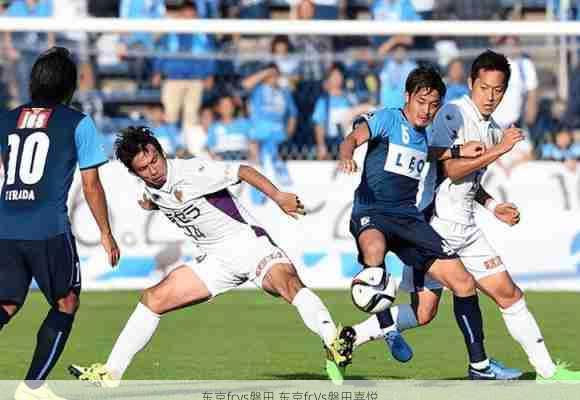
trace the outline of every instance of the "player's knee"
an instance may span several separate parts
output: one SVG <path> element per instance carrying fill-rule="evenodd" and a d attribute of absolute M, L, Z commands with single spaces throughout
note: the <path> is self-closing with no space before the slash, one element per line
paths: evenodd
<path fill-rule="evenodd" d="M 438 310 L 437 304 L 419 307 L 416 311 L 416 316 L 418 324 L 422 326 L 429 324 L 436 317 Z"/>
<path fill-rule="evenodd" d="M 80 306 L 80 300 L 77 294 L 71 291 L 69 294 L 62 298 L 57 301 L 57 307 L 58 311 L 68 314 L 75 314 Z"/>
<path fill-rule="evenodd" d="M 450 282 L 449 286 L 450 288 L 456 296 L 464 297 L 472 295 L 476 293 L 476 284 L 475 280 L 472 275 L 465 271 L 463 272 L 455 275 L 453 280 Z"/>
<path fill-rule="evenodd" d="M 496 295 L 494 299 L 499 307 L 503 309 L 506 309 L 510 307 L 518 301 L 523 297 L 523 293 L 519 287 L 515 284 L 503 289 Z"/>
<path fill-rule="evenodd" d="M 275 292 L 283 298 L 289 303 L 291 304 L 299 290 L 305 287 L 294 268 L 286 268 L 276 271 L 272 270 L 271 279 Z"/>
<path fill-rule="evenodd" d="M 384 261 L 385 253 L 385 249 L 383 245 L 379 243 L 370 242 L 366 244 L 362 247 L 362 255 L 363 261 L 366 266 L 377 266 L 381 265 Z"/>
<path fill-rule="evenodd" d="M 165 311 L 166 304 L 165 297 L 162 292 L 157 287 L 153 287 L 144 290 L 141 299 L 141 303 L 155 313 L 159 314 L 163 314 L 166 310 Z"/>

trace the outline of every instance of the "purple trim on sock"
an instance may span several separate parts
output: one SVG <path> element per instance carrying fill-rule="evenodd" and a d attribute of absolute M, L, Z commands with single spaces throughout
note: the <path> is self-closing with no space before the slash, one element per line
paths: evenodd
<path fill-rule="evenodd" d="M 230 193 L 226 188 L 219 191 L 205 196 L 206 199 L 210 204 L 235 220 L 241 223 L 248 225 L 247 221 L 245 221 L 233 199 Z M 250 225 L 250 226 L 255 233 L 257 237 L 266 236 L 275 247 L 275 244 L 266 231 L 262 227 Z"/>

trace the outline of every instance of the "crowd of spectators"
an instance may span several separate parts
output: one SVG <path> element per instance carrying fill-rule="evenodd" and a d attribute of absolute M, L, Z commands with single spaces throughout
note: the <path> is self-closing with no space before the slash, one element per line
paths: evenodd
<path fill-rule="evenodd" d="M 531 159 L 561 160 L 573 170 L 580 155 L 580 71 L 573 72 L 568 103 L 544 97 L 533 58 L 525 53 L 518 37 L 440 38 L 406 36 L 342 37 L 307 35 L 261 37 L 233 35 L 135 33 L 131 34 L 37 33 L 10 32 L 2 34 L 0 58 L 0 108 L 6 108 L 27 101 L 28 72 L 38 52 L 55 43 L 70 48 L 78 59 L 81 71 L 78 105 L 95 116 L 101 128 L 112 140 L 114 132 L 127 125 L 148 124 L 157 133 L 166 152 L 171 155 L 204 154 L 217 159 L 247 159 L 271 167 L 281 182 L 290 181 L 283 160 L 288 158 L 325 160 L 336 158 L 338 146 L 355 114 L 381 107 L 402 107 L 404 100 L 404 82 L 411 69 L 424 62 L 436 64 L 445 75 L 448 88 L 446 102 L 468 93 L 467 79 L 471 50 L 494 48 L 509 56 L 512 67 L 512 77 L 505 98 L 493 117 L 504 127 L 523 126 L 529 138 L 500 163 L 507 173 L 516 165 Z M 72 0 L 0 0 L 0 15 L 18 17 L 49 17 L 76 18 L 85 16 L 159 19 L 176 18 L 194 21 L 199 18 L 287 18 L 303 20 L 314 19 L 364 18 L 385 21 L 456 20 L 509 18 L 510 12 L 526 1 L 485 0 Z M 557 15 L 559 0 L 546 2 L 530 1 L 531 6 L 547 7 Z"/>

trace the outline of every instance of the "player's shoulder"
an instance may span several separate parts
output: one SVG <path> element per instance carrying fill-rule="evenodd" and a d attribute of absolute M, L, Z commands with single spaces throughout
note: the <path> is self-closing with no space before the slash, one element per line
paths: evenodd
<path fill-rule="evenodd" d="M 459 99 L 456 99 L 444 104 L 438 112 L 435 119 L 435 125 L 443 125 L 451 129 L 458 129 L 464 124 L 465 118 L 465 113 L 464 102 L 462 101 L 463 97 Z"/>

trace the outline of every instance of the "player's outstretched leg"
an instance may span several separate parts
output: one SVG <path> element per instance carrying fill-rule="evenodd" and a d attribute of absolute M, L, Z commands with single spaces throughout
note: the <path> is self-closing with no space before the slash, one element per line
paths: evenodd
<path fill-rule="evenodd" d="M 459 259 L 436 260 L 428 271 L 433 277 L 447 287 L 454 293 L 454 312 L 457 323 L 464 337 L 469 357 L 468 377 L 473 380 L 505 380 L 518 379 L 508 370 L 499 363 L 491 363 L 485 352 L 484 343 L 483 322 L 476 289 L 476 284 L 472 275 L 467 272 Z"/>
<path fill-rule="evenodd" d="M 176 309 L 206 301 L 211 295 L 205 284 L 190 267 L 184 265 L 173 271 L 159 284 L 144 291 L 141 301 L 125 325 L 114 346 L 105 365 L 101 364 L 94 364 L 88 367 L 73 365 L 69 366 L 69 372 L 80 380 L 85 380 L 102 387 L 115 387 L 119 385 L 122 377 L 135 355 L 147 345 L 158 327 L 161 315 Z"/>
<path fill-rule="evenodd" d="M 354 339 L 352 328 L 348 327 L 337 329 L 328 310 L 319 297 L 302 283 L 293 265 L 288 263 L 279 263 L 273 265 L 265 275 L 261 285 L 264 290 L 274 295 L 279 295 L 295 307 L 308 328 L 322 339 L 327 353 L 326 371 L 332 381 L 339 384 L 343 381 L 344 368 L 351 362 Z"/>
<path fill-rule="evenodd" d="M 522 291 L 514 282 L 507 271 L 501 271 L 490 276 L 486 276 L 478 281 L 478 287 L 495 301 L 499 308 L 509 333 L 521 346 L 526 353 L 531 364 L 537 372 L 537 379 L 541 381 L 546 380 L 580 380 L 580 372 L 570 371 L 565 363 L 557 364 L 553 362 L 545 343 L 539 327 L 533 315 L 528 308 Z"/>

